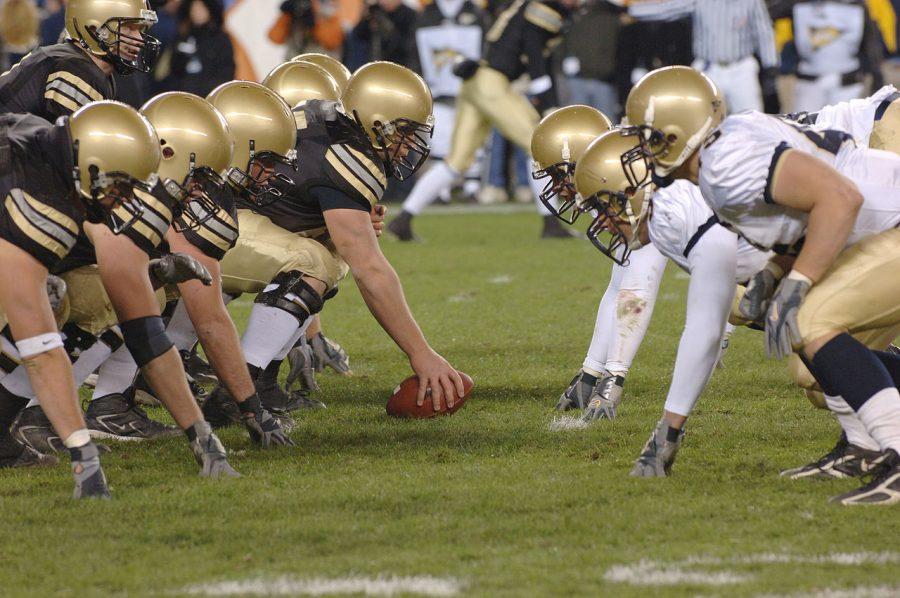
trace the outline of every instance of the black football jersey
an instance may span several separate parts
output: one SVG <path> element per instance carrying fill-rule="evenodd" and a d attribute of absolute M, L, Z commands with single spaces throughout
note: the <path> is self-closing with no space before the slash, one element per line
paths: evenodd
<path fill-rule="evenodd" d="M 163 242 L 171 222 L 174 201 L 159 181 L 149 193 L 135 189 L 135 197 L 144 205 L 144 210 L 139 220 L 121 233 L 151 257 L 158 257 L 159 253 L 157 249 Z M 51 271 L 56 274 L 63 273 L 82 266 L 96 264 L 96 255 L 92 243 L 82 231 L 68 255 L 53 267 Z M 112 211 L 123 220 L 127 221 L 132 218 L 121 206 Z"/>
<path fill-rule="evenodd" d="M 116 93 L 114 80 L 111 75 L 107 75 L 93 62 L 89 56 L 71 41 L 36 49 L 0 76 L 0 113 L 27 113 L 37 115 L 51 122 L 60 116 L 70 114 L 89 102 L 115 98 Z"/>
<path fill-rule="evenodd" d="M 511 80 L 517 79 L 527 71 L 533 81 L 549 73 L 550 54 L 562 40 L 564 29 L 567 23 L 569 12 L 561 3 L 551 0 L 514 0 L 497 18 L 485 37 L 487 43 L 484 54 L 487 65 L 501 72 Z"/>
<path fill-rule="evenodd" d="M 85 214 L 83 205 L 77 197 L 72 177 L 73 161 L 71 146 L 64 123 L 51 124 L 33 114 L 0 115 L 0 135 L 6 136 L 9 146 L 9 164 L 0 177 L 0 237 L 28 252 L 49 269 L 69 253 L 75 245 Z"/>
<path fill-rule="evenodd" d="M 239 234 L 237 220 L 235 196 L 227 185 L 222 191 L 210 197 L 217 207 L 211 215 L 199 204 L 195 202 L 189 204 L 186 209 L 191 211 L 203 222 L 198 227 L 189 229 L 183 232 L 184 237 L 207 256 L 216 260 L 221 260 L 227 251 L 235 245 Z"/>
<path fill-rule="evenodd" d="M 275 183 L 283 197 L 263 208 L 239 199 L 239 207 L 250 209 L 267 217 L 275 224 L 289 231 L 314 236 L 325 232 L 324 210 L 333 209 L 357 209 L 369 212 L 382 197 L 387 185 L 387 176 L 383 160 L 378 156 L 357 124 L 337 109 L 335 102 L 314 100 L 300 105 L 294 109 L 298 129 L 297 150 L 299 171 L 295 172 L 288 166 L 279 164 L 276 170 L 293 180 L 293 184 Z"/>

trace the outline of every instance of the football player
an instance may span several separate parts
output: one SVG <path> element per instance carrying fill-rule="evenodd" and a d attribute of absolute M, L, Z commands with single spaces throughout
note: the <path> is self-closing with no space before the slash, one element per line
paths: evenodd
<path fill-rule="evenodd" d="M 900 263 L 900 160 L 895 154 L 857 147 L 847 132 L 807 128 L 752 111 L 724 118 L 724 105 L 714 84 L 705 76 L 688 67 L 670 67 L 649 73 L 631 90 L 626 107 L 629 130 L 640 142 L 639 148 L 621 156 L 630 185 L 638 189 L 653 179 L 663 184 L 680 177 L 699 184 L 704 198 L 720 221 L 759 248 L 797 257 L 790 272 L 784 277 L 769 302 L 765 321 L 767 353 L 780 358 L 798 350 L 826 395 L 842 398 L 857 414 L 885 455 L 870 483 L 834 499 L 842 504 L 891 504 L 900 501 L 900 360 L 896 355 L 867 349 L 851 333 L 886 329 L 900 324 L 899 279 L 893 275 Z"/>
<path fill-rule="evenodd" d="M 101 228 L 116 222 L 112 211 L 121 203 L 133 200 L 134 188 L 150 188 L 160 159 L 159 142 L 151 126 L 132 109 L 116 103 L 96 103 L 52 125 L 33 115 L 0 115 L 1 145 L 7 148 L 0 163 L 3 201 L 0 228 L 0 302 L 20 357 L 27 367 L 27 373 L 53 425 L 71 455 L 76 497 L 110 496 L 97 451 L 86 428 L 72 380 L 72 369 L 47 298 L 46 283 L 48 271 L 72 250 L 84 222 Z M 144 343 L 159 340 L 139 332 L 129 338 L 131 344 L 137 335 Z"/>
<path fill-rule="evenodd" d="M 720 350 L 720 344 L 732 307 L 736 284 L 744 284 L 769 261 L 771 254 L 757 249 L 720 224 L 701 196 L 699 188 L 687 181 L 679 181 L 661 190 L 635 189 L 626 178 L 619 158 L 638 145 L 634 136 L 623 136 L 619 130 L 613 130 L 598 138 L 585 151 L 576 167 L 575 182 L 583 210 L 593 210 L 597 214 L 590 227 L 591 237 L 607 230 L 626 258 L 631 251 L 650 243 L 690 275 L 685 326 L 680 341 L 663 417 L 656 426 L 631 472 L 632 477 L 653 477 L 669 475 L 684 432 L 684 424 L 715 368 Z"/>
<path fill-rule="evenodd" d="M 156 13 L 150 9 L 147 0 L 70 0 L 65 7 L 65 24 L 66 40 L 61 43 L 36 49 L 0 76 L 0 113 L 27 113 L 39 116 L 51 122 L 60 116 L 70 114 L 88 102 L 115 98 L 115 85 L 113 73 L 149 72 L 159 52 L 159 42 L 146 32 L 157 21 Z"/>
<path fill-rule="evenodd" d="M 234 249 L 227 253 L 222 264 L 225 292 L 258 292 L 242 342 L 251 372 L 257 374 L 276 358 L 283 357 L 301 335 L 312 315 L 319 312 L 349 268 L 376 319 L 406 354 L 420 380 L 418 401 L 421 405 L 429 388 L 435 410 L 444 396 L 450 405 L 463 393 L 462 382 L 456 371 L 429 346 L 406 304 L 399 279 L 380 250 L 370 216 L 385 190 L 388 175 L 403 179 L 416 171 L 427 155 L 431 128 L 431 94 L 421 78 L 410 70 L 392 63 L 377 62 L 364 65 L 352 76 L 343 95 L 344 113 L 336 102 L 308 101 L 295 108 L 298 156 L 303 166 L 293 181 L 285 181 L 286 165 L 277 165 L 267 193 L 249 193 L 240 199 L 238 217 L 241 234 Z M 212 421 L 228 421 L 213 405 L 227 404 L 227 397 L 215 392 L 203 408 Z M 212 99 L 229 120 L 229 112 Z"/>
<path fill-rule="evenodd" d="M 557 103 L 550 63 L 550 53 L 560 43 L 571 12 L 580 0 L 515 0 L 500 14 L 486 35 L 487 44 L 482 62 L 468 60 L 459 64 L 455 71 L 464 81 L 457 99 L 457 114 L 449 153 L 443 162 L 434 166 L 420 178 L 404 203 L 402 211 L 388 226 L 388 230 L 402 241 L 414 240 L 411 220 L 431 203 L 460 176 L 466 171 L 493 127 L 525 151 L 529 153 L 532 134 L 541 114 L 553 108 Z M 538 208 L 544 219 L 543 237 L 569 237 L 574 233 L 564 227 L 538 201 Z M 531 77 L 527 97 L 513 90 L 511 83 L 526 73 Z M 542 190 L 536 185 L 532 185 L 536 198 Z"/>
<path fill-rule="evenodd" d="M 583 409 L 587 419 L 614 418 L 623 394 L 625 378 L 651 318 L 656 296 L 667 260 L 652 245 L 634 253 L 627 262 L 619 255 L 621 248 L 596 245 L 605 253 L 616 260 L 609 284 L 599 305 L 593 337 L 581 369 L 558 400 L 557 409 L 565 411 L 574 408 Z M 535 162 L 535 179 L 546 181 L 539 198 L 553 215 L 571 225 L 583 211 L 572 178 L 578 160 L 588 144 L 612 126 L 606 115 L 585 106 L 570 106 L 551 113 L 538 124 L 532 137 L 531 152 Z"/>
<path fill-rule="evenodd" d="M 153 98 L 140 109 L 160 135 L 162 156 L 159 174 L 163 181 L 157 192 L 169 194 L 185 207 L 165 234 L 168 248 L 195 259 L 210 273 L 209 284 L 201 284 L 195 280 L 181 282 L 176 289 L 218 377 L 237 399 L 241 420 L 253 440 L 265 448 L 271 445 L 292 444 L 279 423 L 261 405 L 243 358 L 237 333 L 222 298 L 219 261 L 234 244 L 238 236 L 234 197 L 230 188 L 222 177 L 231 163 L 233 146 L 231 134 L 222 115 L 206 100 L 187 93 L 171 92 Z M 89 428 L 94 436 L 124 439 L 155 437 L 154 427 L 134 404 L 132 383 L 138 368 L 126 350 L 119 348 L 100 369 L 94 393 L 86 414 Z"/>

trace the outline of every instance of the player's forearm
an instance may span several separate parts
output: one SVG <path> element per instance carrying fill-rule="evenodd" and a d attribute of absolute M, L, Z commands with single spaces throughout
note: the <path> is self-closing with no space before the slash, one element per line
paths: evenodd
<path fill-rule="evenodd" d="M 242 352 L 238 334 L 224 304 L 218 284 L 206 287 L 194 281 L 179 286 L 187 291 L 182 293 L 187 310 L 204 351 L 214 371 L 227 390 L 239 403 L 256 392 Z"/>
<path fill-rule="evenodd" d="M 848 192 L 845 198 L 843 193 L 823 202 L 817 202 L 810 212 L 806 236 L 803 247 L 793 266 L 793 270 L 799 272 L 814 282 L 818 281 L 832 264 L 844 247 L 853 228 L 862 199 L 858 192 Z"/>
<path fill-rule="evenodd" d="M 396 273 L 387 261 L 383 259 L 360 272 L 354 271 L 354 276 L 364 300 L 378 322 L 400 348 L 410 357 L 431 350 L 412 314 L 407 304 L 400 281 Z"/>

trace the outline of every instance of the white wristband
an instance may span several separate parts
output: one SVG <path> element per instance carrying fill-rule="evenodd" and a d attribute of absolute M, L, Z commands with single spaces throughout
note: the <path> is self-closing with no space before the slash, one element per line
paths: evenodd
<path fill-rule="evenodd" d="M 813 285 L 813 281 L 809 278 L 803 274 L 793 269 L 788 273 L 787 278 L 791 280 L 795 280 L 803 282 L 811 286 Z"/>
<path fill-rule="evenodd" d="M 21 340 L 16 342 L 16 346 L 22 359 L 26 359 L 54 349 L 63 346 L 63 341 L 59 332 L 52 332 Z"/>

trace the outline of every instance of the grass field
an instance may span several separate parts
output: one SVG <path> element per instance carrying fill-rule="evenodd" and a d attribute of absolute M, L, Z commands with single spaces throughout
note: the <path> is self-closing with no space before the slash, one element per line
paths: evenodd
<path fill-rule="evenodd" d="M 326 332 L 349 351 L 356 377 L 321 376 L 327 410 L 298 413 L 294 450 L 259 451 L 237 428 L 221 433 L 242 480 L 201 480 L 185 441 L 177 438 L 150 444 L 116 444 L 104 462 L 115 500 L 74 503 L 67 469 L 4 472 L 0 480 L 0 595 L 19 596 L 324 594 L 328 592 L 498 596 L 559 595 L 773 595 L 900 596 L 900 513 L 895 509 L 835 507 L 826 498 L 855 486 L 856 482 L 792 482 L 779 479 L 777 471 L 819 455 L 833 444 L 837 429 L 828 415 L 814 410 L 790 385 L 782 364 L 764 360 L 759 333 L 740 329 L 733 338 L 726 369 L 718 371 L 694 414 L 672 478 L 636 481 L 626 475 L 661 411 L 682 323 L 687 280 L 670 264 L 652 325 L 628 380 L 619 419 L 578 430 L 552 431 L 555 401 L 581 363 L 592 329 L 597 303 L 607 282 L 611 264 L 585 241 L 539 242 L 537 218 L 531 213 L 433 215 L 417 219 L 424 244 L 407 245 L 386 241 L 383 246 L 403 279 L 411 305 L 433 345 L 477 382 L 471 401 L 455 416 L 434 421 L 396 421 L 384 415 L 384 402 L 395 384 L 410 373 L 408 363 L 370 316 L 349 280 L 324 313 Z M 251 305 L 245 297 L 232 307 L 241 324 Z"/>

